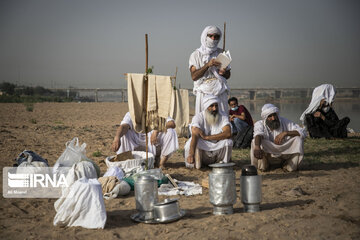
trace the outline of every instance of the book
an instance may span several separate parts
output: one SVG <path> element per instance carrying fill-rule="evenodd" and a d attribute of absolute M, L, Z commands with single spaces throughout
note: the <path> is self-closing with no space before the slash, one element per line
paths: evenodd
<path fill-rule="evenodd" d="M 217 56 L 215 60 L 221 63 L 221 66 L 218 68 L 222 69 L 225 68 L 229 65 L 232 60 L 230 54 L 230 52 L 228 51 L 221 53 Z"/>

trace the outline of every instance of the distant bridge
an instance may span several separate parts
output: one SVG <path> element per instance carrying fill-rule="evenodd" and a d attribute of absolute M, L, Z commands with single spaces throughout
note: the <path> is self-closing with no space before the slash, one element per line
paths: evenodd
<path fill-rule="evenodd" d="M 232 88 L 229 96 L 235 96 L 240 99 L 247 100 L 258 100 L 271 98 L 272 99 L 304 99 L 311 98 L 312 92 L 314 88 Z M 79 96 L 81 92 L 89 92 L 93 94 L 95 102 L 98 102 L 100 92 L 119 92 L 120 96 L 121 102 L 127 101 L 127 88 L 117 88 L 119 89 L 111 88 L 52 88 L 48 90 L 55 91 L 65 91 L 68 97 L 70 96 L 70 92 L 76 92 L 77 96 Z M 336 88 L 336 98 L 346 99 L 350 99 L 354 98 L 356 99 L 360 98 L 360 87 L 354 87 L 352 88 Z M 189 91 L 189 95 L 193 97 L 192 89 L 188 89 Z"/>

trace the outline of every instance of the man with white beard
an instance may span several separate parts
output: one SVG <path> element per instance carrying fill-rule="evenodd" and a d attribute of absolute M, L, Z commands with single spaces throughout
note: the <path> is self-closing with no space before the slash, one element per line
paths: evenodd
<path fill-rule="evenodd" d="M 148 137 L 149 141 L 148 150 L 149 152 L 153 153 L 156 158 L 156 165 L 159 165 L 160 168 L 164 168 L 164 165 L 169 158 L 179 147 L 178 142 L 178 138 L 175 129 L 175 120 L 169 117 L 166 123 L 166 132 L 161 132 L 154 130 L 148 133 Z M 118 154 L 129 151 L 146 151 L 146 143 L 145 134 L 136 132 L 134 129 L 133 123 L 129 112 L 127 112 L 118 128 L 112 144 L 112 150 Z M 160 159 L 158 162 L 158 157 Z"/>
<path fill-rule="evenodd" d="M 254 138 L 251 145 L 251 164 L 257 167 L 259 170 L 264 171 L 269 170 L 271 165 L 281 165 L 285 171 L 291 172 L 297 170 L 303 158 L 303 142 L 306 135 L 305 129 L 285 118 L 279 116 L 279 109 L 272 104 L 265 104 L 262 108 L 261 116 L 262 120 L 257 121 L 254 126 Z"/>
<path fill-rule="evenodd" d="M 231 155 L 233 143 L 231 139 L 231 129 L 228 115 L 219 110 L 219 105 L 218 107 L 219 100 L 216 96 L 210 95 L 206 95 L 203 99 L 203 104 L 204 110 L 193 117 L 191 125 L 191 138 L 185 143 L 185 163 L 186 167 L 200 169 L 202 165 L 208 165 L 213 163 L 222 161 L 225 162 L 229 162 Z"/>
<path fill-rule="evenodd" d="M 219 109 L 226 114 L 228 111 L 228 106 L 227 101 L 229 88 L 226 80 L 230 78 L 230 67 L 219 69 L 222 64 L 214 59 L 222 52 L 222 49 L 217 47 L 222 35 L 221 30 L 215 26 L 207 26 L 203 31 L 201 35 L 201 46 L 192 53 L 189 59 L 189 67 L 194 85 L 193 92 L 196 96 L 195 110 L 195 114 L 202 112 L 204 110 L 203 105 L 203 98 L 207 95 L 214 95 L 219 97 Z"/>

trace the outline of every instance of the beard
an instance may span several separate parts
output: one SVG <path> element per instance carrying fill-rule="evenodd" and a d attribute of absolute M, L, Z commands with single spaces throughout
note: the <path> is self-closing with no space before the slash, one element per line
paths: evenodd
<path fill-rule="evenodd" d="M 266 124 L 271 130 L 275 130 L 279 128 L 280 127 L 280 123 L 279 119 L 274 119 L 276 120 L 270 121 L 266 120 Z"/>
<path fill-rule="evenodd" d="M 208 124 L 212 126 L 217 124 L 219 121 L 219 116 L 218 111 L 210 112 L 212 111 L 206 110 L 205 113 L 205 119 Z"/>

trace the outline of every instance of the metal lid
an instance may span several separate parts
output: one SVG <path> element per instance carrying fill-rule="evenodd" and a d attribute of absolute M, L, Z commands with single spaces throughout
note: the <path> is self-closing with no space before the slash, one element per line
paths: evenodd
<path fill-rule="evenodd" d="M 245 165 L 244 167 L 243 165 L 242 172 L 242 176 L 254 176 L 258 175 L 257 172 L 257 170 L 255 166 L 253 165 Z"/>
<path fill-rule="evenodd" d="M 222 168 L 235 166 L 235 163 L 231 162 L 229 163 L 218 163 L 209 165 L 209 167 L 218 168 Z"/>
<path fill-rule="evenodd" d="M 156 180 L 151 176 L 147 175 L 143 175 L 138 177 L 136 182 L 141 181 L 146 181 L 147 182 Z"/>
<path fill-rule="evenodd" d="M 178 199 L 166 199 L 162 202 L 154 204 L 156 206 L 158 206 L 170 204 L 178 201 Z"/>

